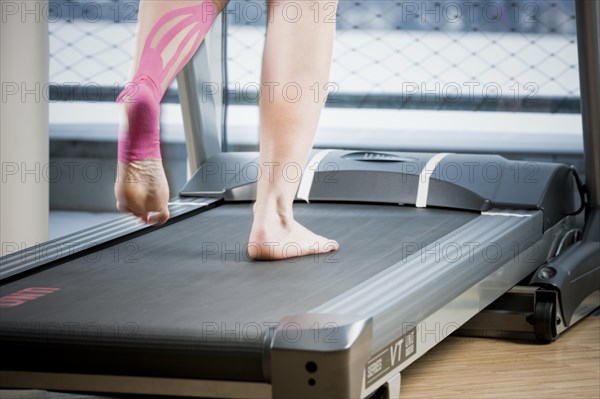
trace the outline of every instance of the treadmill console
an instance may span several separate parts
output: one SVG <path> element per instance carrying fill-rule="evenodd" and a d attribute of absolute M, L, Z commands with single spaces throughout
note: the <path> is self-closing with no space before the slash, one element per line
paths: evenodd
<path fill-rule="evenodd" d="M 574 181 L 571 170 L 567 165 L 541 162 L 512 161 L 496 155 L 413 153 L 366 151 L 313 150 L 303 174 L 295 168 L 286 172 L 301 181 L 297 199 L 307 201 L 336 201 L 396 204 L 420 207 L 437 207 L 481 212 L 494 208 L 533 210 L 544 210 L 545 226 L 550 226 L 577 208 Z M 181 191 L 180 195 L 222 198 L 226 201 L 254 201 L 256 192 L 255 184 L 261 173 L 269 173 L 269 165 L 260 165 L 258 153 L 250 152 L 232 152 L 218 154 L 202 165 Z"/>

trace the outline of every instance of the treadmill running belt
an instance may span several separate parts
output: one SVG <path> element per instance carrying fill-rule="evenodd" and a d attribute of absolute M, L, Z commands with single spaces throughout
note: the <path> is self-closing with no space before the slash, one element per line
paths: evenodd
<path fill-rule="evenodd" d="M 29 287 L 51 287 L 59 290 L 18 306 L 2 309 L 2 348 L 10 357 L 14 370 L 32 368 L 30 355 L 36 357 L 40 372 L 50 365 L 53 371 L 116 374 L 124 373 L 149 376 L 227 379 L 264 381 L 262 367 L 268 329 L 284 316 L 308 311 L 345 292 L 409 255 L 415 244 L 422 248 L 475 218 L 480 214 L 436 209 L 421 209 L 397 206 L 341 204 L 296 204 L 295 217 L 309 228 L 340 243 L 340 252 L 274 262 L 251 262 L 245 254 L 252 213 L 250 204 L 227 204 L 137 237 L 123 240 L 96 253 L 71 260 L 1 286 L 0 295 L 4 296 Z"/>

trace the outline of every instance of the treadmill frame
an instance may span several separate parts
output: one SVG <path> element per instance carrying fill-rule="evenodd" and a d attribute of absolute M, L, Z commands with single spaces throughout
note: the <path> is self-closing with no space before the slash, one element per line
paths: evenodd
<path fill-rule="evenodd" d="M 278 398 L 335 397 L 364 398 L 385 387 L 388 398 L 399 398 L 400 372 L 545 261 L 547 254 L 552 252 L 561 236 L 572 227 L 572 218 L 568 217 L 543 233 L 543 219 L 541 211 L 492 211 L 482 214 L 458 229 L 392 266 L 346 293 L 308 312 L 281 320 L 280 326 L 290 322 L 302 327 L 302 341 L 291 343 L 282 337 L 282 328 L 274 329 L 270 338 L 268 360 L 262 363 L 267 383 L 128 376 L 14 371 L 0 370 L 0 380 L 5 388 L 32 388 L 74 391 L 177 395 L 181 396 Z M 486 236 L 493 236 L 495 245 L 504 255 L 500 268 L 487 261 L 484 252 L 489 248 L 484 245 L 464 253 L 452 262 L 439 262 L 432 254 L 436 246 L 446 245 L 452 251 L 456 243 L 487 242 Z M 198 212 L 219 204 L 219 200 L 191 199 L 183 204 L 172 204 L 180 209 L 180 215 Z M 399 362 L 377 371 L 367 380 L 371 365 L 394 351 L 399 351 Z M 457 291 L 431 295 L 426 285 L 443 287 L 456 284 Z M 416 300 L 424 303 L 415 313 L 407 308 Z M 529 242 L 516 254 L 511 246 L 514 242 L 525 243 Z M 304 366 L 310 362 L 318 364 L 318 373 L 312 372 Z M 103 226 L 108 232 L 115 228 L 112 221 Z M 319 325 L 318 336 L 322 340 L 315 340 L 315 322 Z M 122 217 L 123 222 L 129 223 L 129 217 Z M 333 332 L 336 340 L 328 342 Z M 456 295 L 453 300 L 447 301 L 449 295 Z M 129 235 L 139 234 L 134 230 Z"/>
<path fill-rule="evenodd" d="M 225 38 L 227 33 L 225 13 L 220 13 L 217 17 L 205 39 L 191 61 L 185 66 L 177 77 L 186 143 L 188 162 L 188 175 L 191 176 L 205 161 L 223 151 L 225 144 L 226 108 L 224 103 L 226 99 L 226 42 Z"/>
<path fill-rule="evenodd" d="M 600 109 L 600 3 L 596 1 L 575 1 L 581 99 L 583 138 L 586 181 L 583 189 L 587 198 L 582 236 L 536 272 L 529 282 L 529 286 L 517 286 L 469 322 L 459 333 L 464 335 L 518 338 L 530 338 L 534 336 L 541 341 L 550 342 L 556 339 L 561 333 L 600 306 L 600 115 L 597 110 Z M 505 330 L 492 333 L 482 331 L 482 326 L 491 324 L 506 325 Z"/>

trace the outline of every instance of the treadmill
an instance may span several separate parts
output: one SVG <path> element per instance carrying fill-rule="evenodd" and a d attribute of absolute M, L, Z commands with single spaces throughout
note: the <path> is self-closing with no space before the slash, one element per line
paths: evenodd
<path fill-rule="evenodd" d="M 584 187 L 575 170 L 567 165 L 510 161 L 499 156 L 370 151 L 314 150 L 302 179 L 294 212 L 301 224 L 340 241 L 338 252 L 272 262 L 254 262 L 247 258 L 246 248 L 258 169 L 258 153 L 220 151 L 220 100 L 204 101 L 196 90 L 200 76 L 215 59 L 204 46 L 179 78 L 188 148 L 194 175 L 170 204 L 171 220 L 163 226 L 140 226 L 131 215 L 9 255 L 0 259 L 0 388 L 62 391 L 223 398 L 399 398 L 401 371 L 457 329 L 486 335 L 509 307 L 514 313 L 508 330 L 549 342 L 598 306 L 600 291 L 600 166 L 599 97 L 597 40 L 600 10 L 596 2 L 577 2 L 587 182 Z"/>

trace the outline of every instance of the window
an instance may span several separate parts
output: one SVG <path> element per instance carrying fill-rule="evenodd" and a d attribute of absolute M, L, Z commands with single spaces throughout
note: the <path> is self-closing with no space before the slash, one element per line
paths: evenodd
<path fill-rule="evenodd" d="M 332 89 L 327 109 L 324 113 L 316 144 L 322 147 L 362 148 L 371 147 L 401 150 L 417 150 L 486 152 L 579 153 L 582 149 L 574 1 L 452 1 L 345 1 L 339 2 L 336 46 L 331 76 Z M 229 78 L 228 142 L 232 148 L 255 148 L 258 139 L 257 130 L 256 89 L 260 80 L 260 67 L 266 12 L 263 3 L 237 0 L 230 3 L 228 9 L 227 65 Z"/>

